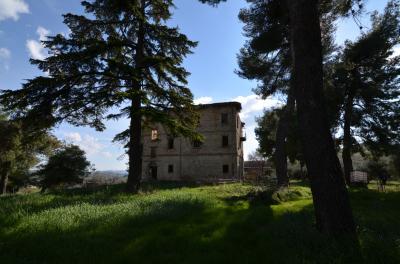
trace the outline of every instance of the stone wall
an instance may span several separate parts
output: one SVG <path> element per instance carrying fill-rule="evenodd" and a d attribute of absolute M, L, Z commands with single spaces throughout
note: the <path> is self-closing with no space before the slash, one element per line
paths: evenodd
<path fill-rule="evenodd" d="M 195 181 L 216 181 L 224 179 L 240 179 L 243 175 L 243 164 L 242 123 L 240 119 L 239 114 L 241 107 L 239 103 L 220 103 L 200 106 L 200 123 L 198 130 L 205 138 L 200 147 L 195 147 L 193 143 L 188 139 L 180 137 L 174 139 L 173 148 L 170 149 L 171 142 L 169 142 L 170 137 L 161 126 L 155 125 L 152 129 L 148 129 L 143 132 L 143 180 L 172 180 Z M 152 130 L 157 130 L 158 140 L 152 140 Z M 223 146 L 223 136 L 227 137 L 228 146 Z"/>

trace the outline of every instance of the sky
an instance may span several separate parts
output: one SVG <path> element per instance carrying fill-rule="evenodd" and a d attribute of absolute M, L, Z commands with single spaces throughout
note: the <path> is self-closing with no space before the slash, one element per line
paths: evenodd
<path fill-rule="evenodd" d="M 198 47 L 194 50 L 194 54 L 188 56 L 184 63 L 185 68 L 192 74 L 189 78 L 189 86 L 194 94 L 196 103 L 207 103 L 231 101 L 237 101 L 241 103 L 243 108 L 241 115 L 246 125 L 247 140 L 244 146 L 246 156 L 257 148 L 257 142 L 254 133 L 255 119 L 262 114 L 264 109 L 268 109 L 281 103 L 277 98 L 260 99 L 251 91 L 257 83 L 239 78 L 234 72 L 237 67 L 237 55 L 246 40 L 242 33 L 242 25 L 237 17 L 240 9 L 247 6 L 246 0 L 231 0 L 215 8 L 201 4 L 196 0 L 176 0 L 173 19 L 169 21 L 170 25 L 177 26 L 192 40 L 199 41 Z M 69 13 L 82 14 L 83 10 L 78 0 L 0 0 L 0 89 L 18 89 L 26 80 L 44 74 L 28 63 L 30 58 L 45 59 L 47 54 L 40 42 L 50 35 L 61 33 L 68 34 L 68 29 L 63 23 L 62 14 Z M 59 138 L 67 142 L 76 144 L 86 151 L 88 158 L 98 170 L 125 170 L 127 161 L 123 148 L 120 144 L 111 142 L 114 136 L 128 127 L 128 120 L 107 122 L 107 129 L 102 132 L 97 132 L 90 128 L 80 127 L 74 127 L 67 124 L 61 124 L 54 129 L 54 134 Z M 346 39 L 355 40 L 361 33 L 356 23 L 351 19 L 340 19 L 337 25 L 336 42 L 341 45 Z M 388 0 L 368 0 L 366 7 L 366 14 L 362 20 L 363 26 L 368 26 L 368 13 L 374 10 L 382 11 Z"/>

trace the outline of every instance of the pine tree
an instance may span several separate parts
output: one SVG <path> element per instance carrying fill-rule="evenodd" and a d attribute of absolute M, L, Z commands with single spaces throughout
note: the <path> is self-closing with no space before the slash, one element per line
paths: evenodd
<path fill-rule="evenodd" d="M 64 15 L 64 22 L 69 28 L 71 32 L 68 37 L 58 34 L 43 42 L 49 50 L 49 57 L 43 61 L 32 60 L 42 71 L 47 72 L 48 76 L 38 77 L 25 84 L 20 91 L 6 91 L 1 98 L 9 109 L 20 109 L 24 115 L 28 113 L 32 117 L 47 117 L 48 123 L 68 122 L 74 125 L 87 125 L 100 130 L 105 129 L 104 120 L 126 117 L 130 119 L 130 125 L 127 130 L 116 136 L 116 140 L 125 140 L 129 159 L 129 173 L 127 187 L 127 192 L 136 192 L 140 186 L 142 166 L 142 151 L 141 140 L 143 127 L 151 123 L 161 123 L 173 134 L 181 134 L 187 137 L 199 137 L 193 132 L 199 119 L 192 104 L 193 98 L 192 94 L 186 86 L 189 73 L 181 66 L 183 60 L 198 43 L 191 41 L 176 28 L 167 26 L 167 22 L 171 17 L 172 0 L 94 0 L 82 2 L 87 16 L 70 14 Z"/>
<path fill-rule="evenodd" d="M 344 50 L 340 56 L 340 63 L 336 66 L 335 77 L 335 84 L 344 95 L 343 110 L 343 152 L 342 156 L 346 181 L 350 185 L 350 174 L 353 169 L 351 154 L 361 145 L 376 155 L 389 154 L 400 144 L 400 56 L 393 56 L 393 48 L 400 43 L 400 1 L 394 0 L 388 3 L 383 15 L 372 14 L 372 29 L 362 35 L 355 43 L 347 42 Z"/>
<path fill-rule="evenodd" d="M 244 47 L 242 48 L 238 57 L 240 70 L 237 73 L 244 78 L 258 81 L 258 87 L 254 89 L 255 93 L 265 98 L 271 95 L 286 97 L 286 105 L 279 113 L 279 120 L 277 126 L 274 140 L 275 144 L 273 152 L 279 186 L 283 187 L 288 186 L 289 180 L 288 176 L 286 143 L 288 139 L 291 119 L 292 114 L 295 112 L 295 100 L 291 82 L 292 63 L 291 60 L 288 7 L 286 1 L 272 0 L 248 0 L 249 7 L 241 10 L 239 17 L 242 22 L 245 23 L 244 29 L 245 35 L 248 39 Z M 331 55 L 336 49 L 333 38 L 334 24 L 337 14 L 332 11 L 332 5 L 327 1 L 322 1 L 319 5 L 321 11 L 322 39 L 324 50 L 324 60 L 328 62 L 331 58 Z"/>
<path fill-rule="evenodd" d="M 279 120 L 277 124 L 274 142 L 273 156 L 278 183 L 279 187 L 287 187 L 289 183 L 287 168 L 287 162 L 286 141 L 289 133 L 290 121 L 290 114 L 294 112 L 295 108 L 294 94 L 290 91 L 291 67 L 290 51 L 289 24 L 285 1 L 279 1 L 247 0 L 250 6 L 240 11 L 239 18 L 244 24 L 244 35 L 248 38 L 238 57 L 239 66 L 238 75 L 244 78 L 252 80 L 258 80 L 258 85 L 254 90 L 254 92 L 264 98 L 274 94 L 280 94 L 287 97 L 286 105 L 279 113 Z"/>
<path fill-rule="evenodd" d="M 356 232 L 348 195 L 330 129 L 329 115 L 326 110 L 323 88 L 324 84 L 323 51 L 321 32 L 320 1 L 316 0 L 287 0 L 289 23 L 289 32 L 292 67 L 291 79 L 296 101 L 299 129 L 303 150 L 304 157 L 311 182 L 317 227 L 320 231 L 333 236 L 341 234 L 349 234 L 355 239 Z M 335 1 L 322 1 L 331 6 L 331 11 L 339 15 L 346 15 L 355 3 L 360 3 L 361 0 L 337 0 Z M 214 3 L 218 0 L 201 1 Z M 263 18 L 269 19 L 268 13 Z"/>
<path fill-rule="evenodd" d="M 303 153 L 311 183 L 317 228 L 321 231 L 332 236 L 336 236 L 340 234 L 348 234 L 356 238 L 356 231 L 349 199 L 339 161 L 336 154 L 334 142 L 330 130 L 330 126 L 324 101 L 323 88 L 323 52 L 321 36 L 321 29 L 318 0 L 288 0 L 290 27 L 290 35 L 292 43 L 293 79 L 293 84 L 297 106 L 297 111 L 300 135 L 303 148 Z"/>

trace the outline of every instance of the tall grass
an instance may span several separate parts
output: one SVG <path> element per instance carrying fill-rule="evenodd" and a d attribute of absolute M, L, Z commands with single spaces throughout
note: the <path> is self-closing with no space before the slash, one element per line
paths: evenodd
<path fill-rule="evenodd" d="M 119 187 L 91 192 L 76 190 L 43 195 L 37 194 L 19 195 L 0 198 L 0 263 L 351 263 L 359 262 L 378 263 L 400 263 L 400 229 L 399 222 L 400 194 L 395 187 L 384 193 L 366 189 L 356 189 L 351 191 L 352 203 L 357 221 L 363 257 L 349 255 L 345 245 L 330 240 L 317 232 L 313 225 L 313 208 L 309 189 L 305 186 L 295 186 L 286 191 L 272 193 L 262 192 L 249 185 L 233 184 L 210 186 L 164 184 L 145 186 L 139 195 L 127 195 L 120 192 Z"/>

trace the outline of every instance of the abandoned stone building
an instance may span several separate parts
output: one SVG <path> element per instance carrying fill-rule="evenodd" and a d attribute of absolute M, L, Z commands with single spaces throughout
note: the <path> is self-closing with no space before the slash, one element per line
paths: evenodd
<path fill-rule="evenodd" d="M 200 119 L 198 130 L 204 137 L 204 142 L 191 142 L 189 139 L 181 137 L 174 138 L 167 134 L 161 126 L 155 125 L 150 129 L 143 130 L 143 169 L 142 174 L 144 180 L 200 181 L 207 182 L 230 180 L 240 180 L 243 176 L 243 143 L 246 139 L 243 133 L 244 122 L 242 124 L 239 114 L 241 110 L 241 104 L 237 102 L 227 102 L 225 103 L 219 103 L 199 105 Z"/>

